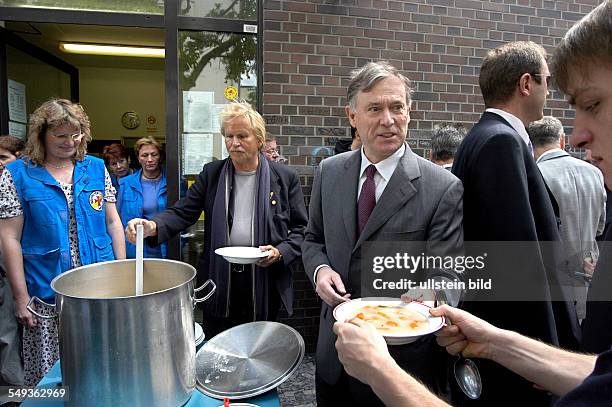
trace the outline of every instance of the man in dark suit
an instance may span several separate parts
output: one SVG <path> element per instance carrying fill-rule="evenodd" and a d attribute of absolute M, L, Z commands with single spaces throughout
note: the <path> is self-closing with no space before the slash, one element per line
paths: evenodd
<path fill-rule="evenodd" d="M 483 301 L 482 293 L 467 293 L 470 300 L 464 305 L 465 309 L 502 328 L 516 331 L 552 344 L 575 348 L 579 334 L 575 312 L 567 301 L 558 301 L 566 298 L 555 270 L 555 255 L 553 245 L 547 242 L 559 241 L 557 221 L 549 193 L 533 157 L 533 151 L 525 126 L 542 117 L 550 76 L 543 48 L 532 42 L 514 42 L 488 52 L 481 67 L 479 82 L 486 108 L 480 120 L 466 136 L 455 157 L 452 171 L 464 184 L 464 229 L 466 241 L 507 242 L 520 242 L 520 250 L 508 243 L 509 248 L 513 247 L 511 256 L 488 258 L 487 272 L 495 289 L 512 287 L 515 301 Z M 536 389 L 528 382 L 493 362 L 479 361 L 483 383 L 482 397 L 475 404 L 486 406 L 499 405 L 545 405 L 550 400 L 546 393 Z M 529 301 L 524 301 L 523 290 L 529 291 Z"/>
<path fill-rule="evenodd" d="M 424 242 L 425 253 L 438 253 L 461 246 L 463 237 L 461 228 L 462 212 L 461 198 L 463 189 L 459 180 L 448 171 L 414 154 L 405 142 L 410 115 L 410 81 L 386 62 L 371 62 L 353 73 L 348 88 L 347 116 L 361 137 L 363 148 L 324 159 L 316 172 L 310 203 L 310 216 L 303 246 L 303 259 L 306 271 L 323 302 L 322 306 L 316 357 L 317 402 L 319 406 L 359 405 L 374 406 L 381 404 L 372 391 L 343 371 L 334 346 L 336 338 L 332 331 L 334 320 L 332 313 L 334 307 L 347 299 L 360 297 L 362 278 L 372 270 L 366 264 L 361 271 L 362 250 L 365 242 L 383 241 L 387 242 L 408 241 Z M 392 352 L 399 364 L 429 385 L 433 385 L 440 370 L 436 360 L 435 340 L 431 335 L 411 344 L 394 347 Z M 442 273 L 435 278 L 454 279 L 454 275 Z"/>
<path fill-rule="evenodd" d="M 214 296 L 204 304 L 205 333 L 209 337 L 238 324 L 258 320 L 274 320 L 282 302 L 289 314 L 292 314 L 293 295 L 289 265 L 300 256 L 304 230 L 307 222 L 307 217 L 301 188 L 296 172 L 285 165 L 267 160 L 261 151 L 265 143 L 265 121 L 248 103 L 230 103 L 220 113 L 222 133 L 230 158 L 206 164 L 193 185 L 188 190 L 186 196 L 152 220 L 132 219 L 126 227 L 126 236 L 131 242 L 135 242 L 135 225 L 144 224 L 144 237 L 149 237 L 149 244 L 160 244 L 195 223 L 203 211 L 205 215 L 204 251 L 199 261 L 198 280 L 212 279 L 218 287 Z M 215 249 L 227 246 L 253 246 L 269 253 L 255 265 L 230 264 L 214 253 Z"/>

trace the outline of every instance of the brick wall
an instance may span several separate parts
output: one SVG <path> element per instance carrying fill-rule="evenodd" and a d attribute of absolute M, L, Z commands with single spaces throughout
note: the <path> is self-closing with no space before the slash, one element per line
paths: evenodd
<path fill-rule="evenodd" d="M 488 50 L 509 41 L 530 40 L 540 44 L 550 52 L 571 25 L 601 2 L 596 0 L 567 1 L 529 0 L 479 1 L 471 0 L 422 0 L 408 1 L 364 0 L 308 0 L 302 1 L 264 0 L 263 43 L 263 108 L 269 131 L 276 135 L 283 154 L 300 175 L 305 194 L 309 196 L 313 170 L 320 160 L 332 154 L 334 144 L 338 137 L 350 137 L 344 112 L 347 78 L 350 71 L 372 60 L 387 59 L 412 80 L 415 91 L 408 138 L 410 146 L 420 155 L 428 154 L 430 133 L 435 123 L 443 121 L 459 122 L 470 128 L 478 119 L 484 108 L 478 85 L 478 73 L 483 57 Z M 319 305 L 301 267 L 296 272 L 296 317 L 286 321 L 302 331 L 311 349 L 316 337 Z M 570 135 L 573 114 L 559 92 L 552 91 L 545 110 L 545 115 L 553 115 L 561 119 Z"/>

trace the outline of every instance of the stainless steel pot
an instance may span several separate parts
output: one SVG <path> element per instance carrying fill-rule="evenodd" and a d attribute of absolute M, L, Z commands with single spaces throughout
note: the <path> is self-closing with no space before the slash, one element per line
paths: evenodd
<path fill-rule="evenodd" d="M 70 401 L 65 405 L 112 406 L 180 406 L 187 402 L 196 384 L 193 308 L 195 304 L 207 300 L 217 288 L 211 280 L 194 290 L 195 269 L 189 264 L 170 260 L 144 259 L 144 295 L 135 296 L 135 260 L 119 260 L 80 267 L 56 277 L 50 284 L 56 294 L 56 316 L 44 316 L 27 307 L 40 318 L 58 318 L 61 362 L 63 385 L 68 387 Z M 195 294 L 210 284 L 213 289 L 203 297 L 198 299 Z"/>

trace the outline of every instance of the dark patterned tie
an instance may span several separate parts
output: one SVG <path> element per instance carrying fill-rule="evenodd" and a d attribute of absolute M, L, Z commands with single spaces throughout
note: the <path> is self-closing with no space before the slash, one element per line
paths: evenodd
<path fill-rule="evenodd" d="M 366 179 L 362 186 L 360 195 L 358 201 L 358 234 L 360 235 L 364 228 L 376 204 L 376 199 L 375 195 L 376 187 L 374 180 L 374 176 L 376 172 L 376 167 L 371 164 L 365 169 Z"/>

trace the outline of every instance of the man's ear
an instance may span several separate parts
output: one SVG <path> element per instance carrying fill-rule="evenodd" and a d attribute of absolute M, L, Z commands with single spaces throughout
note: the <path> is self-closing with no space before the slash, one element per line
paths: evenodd
<path fill-rule="evenodd" d="M 565 134 L 563 131 L 560 136 L 559 145 L 560 143 L 560 149 L 564 150 L 565 148 L 566 143 L 565 138 Z"/>
<path fill-rule="evenodd" d="M 530 96 L 533 85 L 533 81 L 534 79 L 532 75 L 528 73 L 524 73 L 519 79 L 519 93 L 525 96 Z"/>
<path fill-rule="evenodd" d="M 346 107 L 345 105 L 345 112 L 351 126 L 356 128 L 355 121 L 355 113 L 348 104 Z"/>

